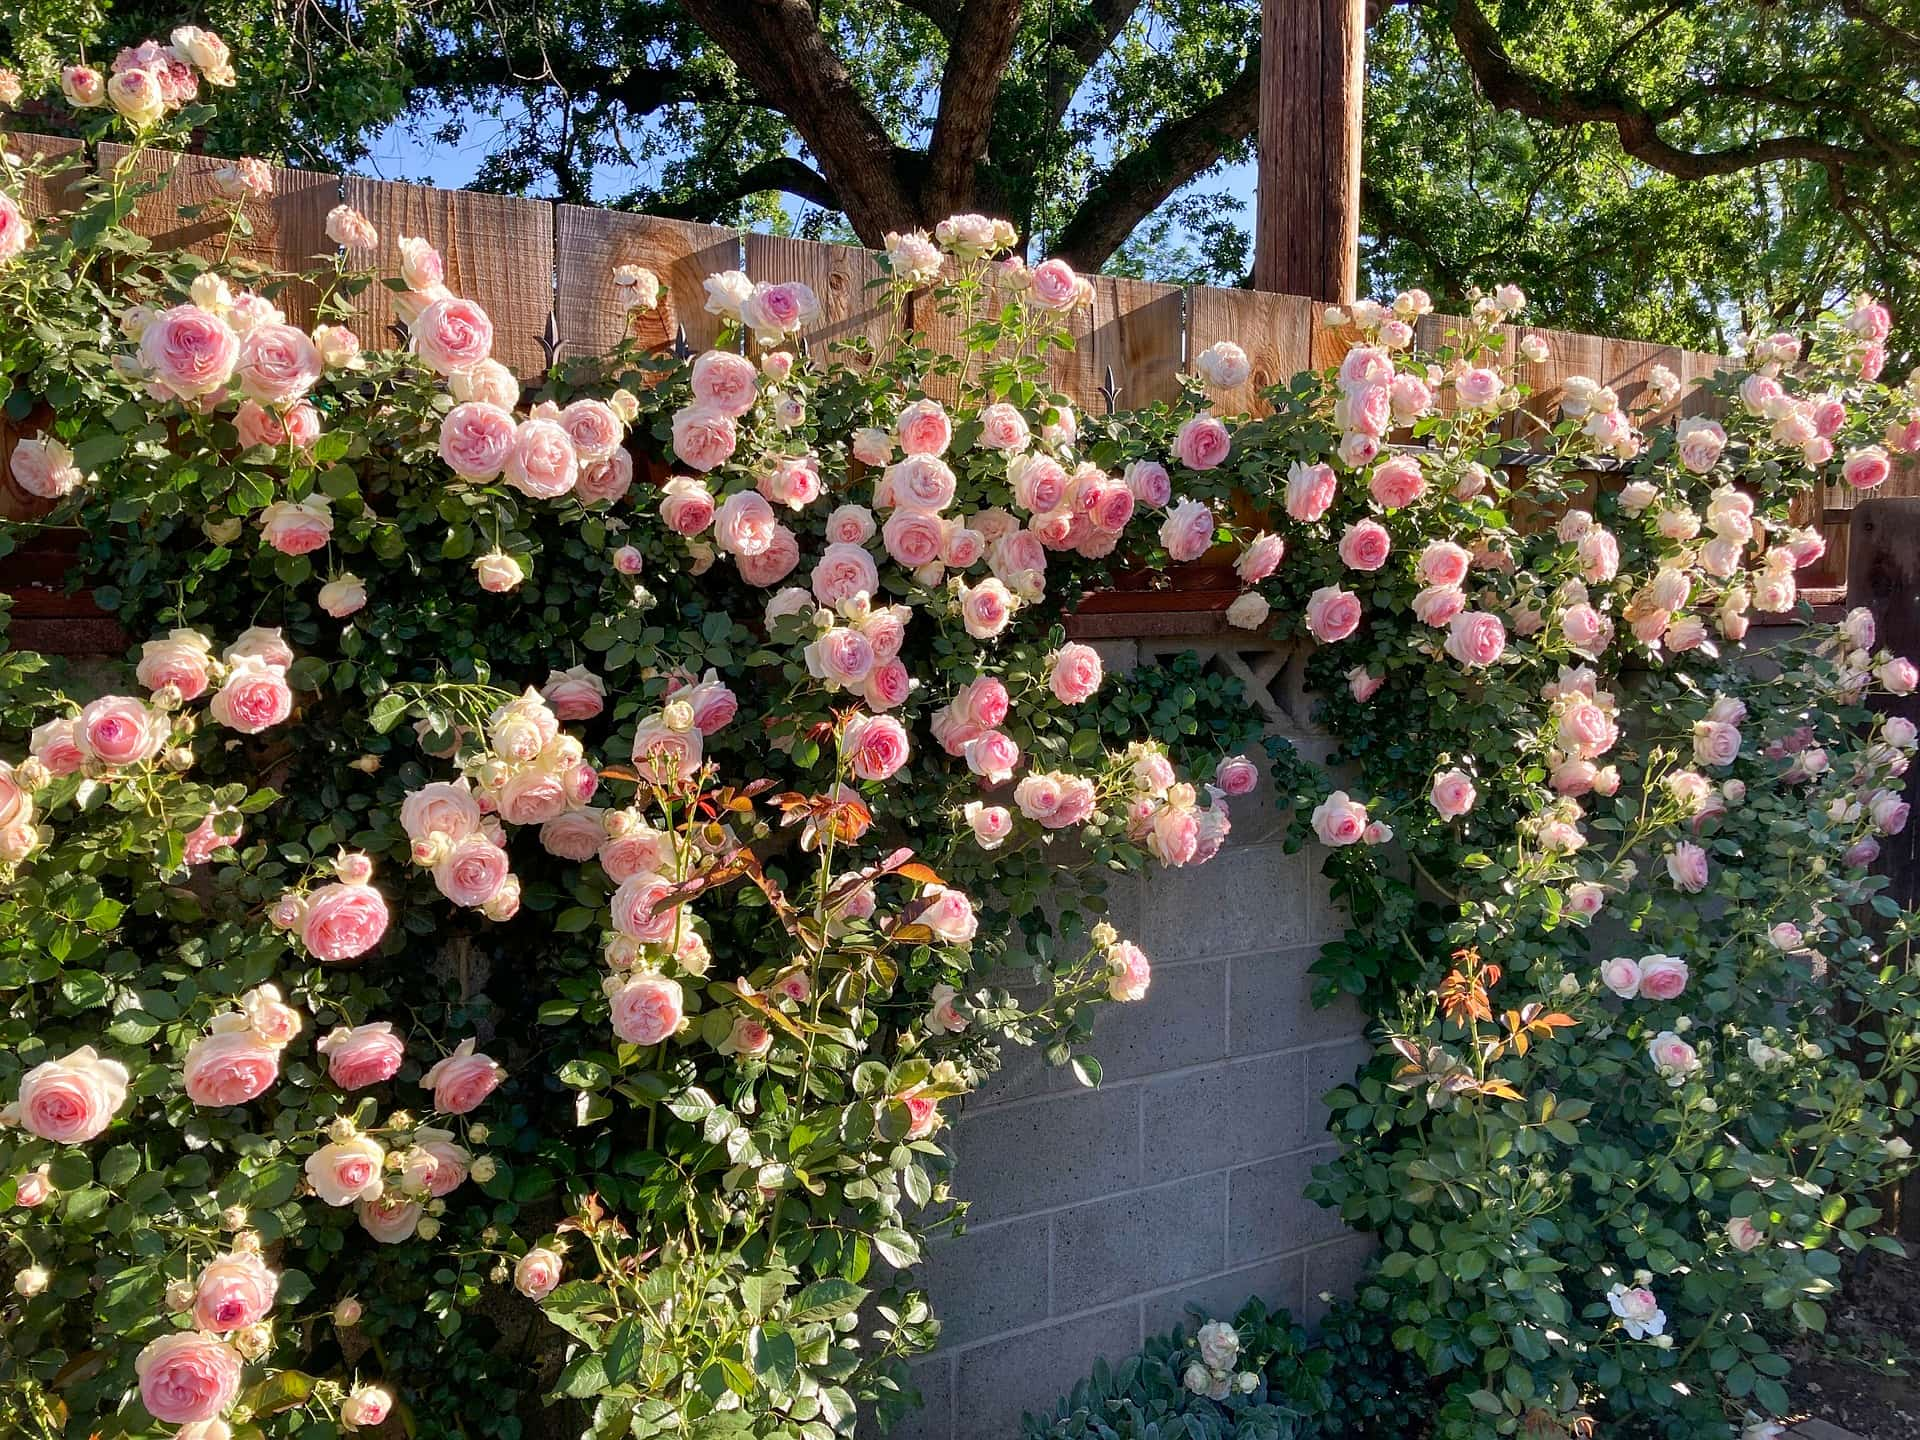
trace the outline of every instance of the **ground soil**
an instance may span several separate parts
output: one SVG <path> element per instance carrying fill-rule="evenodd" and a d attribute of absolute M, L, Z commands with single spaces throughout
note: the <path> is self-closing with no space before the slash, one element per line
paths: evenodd
<path fill-rule="evenodd" d="M 1910 1257 L 1903 1258 L 1875 1251 L 1858 1256 L 1844 1278 L 1839 1299 L 1828 1307 L 1828 1334 L 1797 1347 L 1791 1388 L 1798 1414 L 1826 1420 L 1866 1440 L 1911 1440 L 1920 1435 L 1920 1246 L 1909 1241 Z"/>

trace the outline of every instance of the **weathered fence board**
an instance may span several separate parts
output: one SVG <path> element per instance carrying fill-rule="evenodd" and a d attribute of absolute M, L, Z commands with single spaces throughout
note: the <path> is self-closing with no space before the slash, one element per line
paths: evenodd
<path fill-rule="evenodd" d="M 336 248 L 325 232 L 326 214 L 340 202 L 342 179 L 331 173 L 272 167 L 273 194 L 244 202 L 241 208 L 249 233 L 230 232 L 231 203 L 220 195 L 213 176 L 222 162 L 214 157 L 148 149 L 128 166 L 128 180 L 160 186 L 139 199 L 129 224 L 161 249 L 185 248 L 213 261 L 229 253 L 277 275 L 290 276 L 311 267 L 316 257 L 332 254 Z M 294 325 L 312 325 L 318 294 L 308 281 L 290 279 L 271 286 L 272 297 Z M 98 147 L 98 168 L 103 177 L 128 164 L 133 151 L 115 143 Z M 198 215 L 184 217 L 180 211 L 197 209 Z"/>
<path fill-rule="evenodd" d="M 1312 365 L 1314 328 L 1321 307 L 1306 298 L 1196 285 L 1188 295 L 1188 353 L 1191 358 L 1218 341 L 1233 341 L 1246 352 L 1252 369 L 1247 384 L 1223 393 L 1216 408 L 1223 414 L 1250 413 L 1262 416 L 1270 411 L 1257 392 Z"/>
<path fill-rule="evenodd" d="M 1074 349 L 1049 354 L 1049 376 L 1082 413 L 1104 413 L 1107 401 L 1100 391 L 1111 369 L 1118 409 L 1144 408 L 1177 397 L 1185 336 L 1184 293 L 1180 287 L 1117 277 L 1092 277 L 1094 293 L 1092 307 L 1075 313 L 1072 326 Z"/>
<path fill-rule="evenodd" d="M 603 354 L 630 333 L 642 346 L 656 350 L 670 345 L 679 329 L 685 329 L 688 344 L 696 350 L 711 347 L 718 334 L 719 318 L 705 311 L 705 276 L 739 267 L 739 238 L 728 228 L 565 204 L 554 207 L 554 251 L 557 269 L 554 307 L 560 336 L 574 358 Z M 614 269 L 628 263 L 649 269 L 662 281 L 663 297 L 657 310 L 626 312 L 614 285 Z"/>
<path fill-rule="evenodd" d="M 368 217 L 380 232 L 380 270 L 389 275 L 397 265 L 396 245 L 401 235 L 427 237 L 440 252 L 445 262 L 446 284 L 456 294 L 482 302 L 495 325 L 495 356 L 527 378 L 544 373 L 545 357 L 539 342 L 554 307 L 554 220 L 552 204 L 468 191 L 449 190 L 348 176 L 345 185 L 345 201 Z M 361 296 L 359 329 L 363 343 L 385 345 L 394 341 L 387 328 L 396 321 L 392 291 L 377 283 Z"/>
<path fill-rule="evenodd" d="M 20 201 L 31 216 L 46 217 L 68 208 L 75 198 L 68 195 L 68 187 L 85 173 L 83 169 L 71 169 L 54 176 L 34 176 L 24 183 Z M 80 141 L 63 137 L 8 134 L 5 138 L 6 147 L 26 160 L 54 161 L 75 157 L 84 160 L 84 146 Z"/>
<path fill-rule="evenodd" d="M 872 283 L 886 279 L 879 254 L 866 249 L 750 232 L 744 239 L 746 273 L 757 283 L 804 282 L 814 291 L 821 305 L 821 318 L 802 334 L 822 364 L 828 359 L 825 351 L 835 343 L 866 339 L 878 354 L 895 334 L 895 320 L 887 304 L 885 287 Z"/>

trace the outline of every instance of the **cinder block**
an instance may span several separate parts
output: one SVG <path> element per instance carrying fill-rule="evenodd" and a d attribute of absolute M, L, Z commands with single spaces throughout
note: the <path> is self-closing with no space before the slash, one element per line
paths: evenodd
<path fill-rule="evenodd" d="M 974 1110 L 1048 1093 L 1059 1088 L 1059 1077 L 1063 1072 L 1047 1066 L 1041 1045 L 1022 1046 L 1006 1042 L 1000 1046 L 1001 1067 L 984 1081 L 969 1098 L 969 1107 Z"/>
<path fill-rule="evenodd" d="M 1308 971 L 1320 953 L 1317 946 L 1309 945 L 1279 951 L 1234 957 L 1230 963 L 1229 1048 L 1234 1055 L 1256 1054 L 1315 1045 L 1343 1035 L 1359 1033 L 1365 1023 L 1357 1005 L 1345 999 L 1323 1009 L 1314 1009 L 1311 999 L 1315 978 Z"/>
<path fill-rule="evenodd" d="M 1340 1238 L 1346 1231 L 1335 1211 L 1324 1209 L 1305 1198 L 1304 1190 L 1314 1165 L 1331 1161 L 1337 1153 L 1336 1147 L 1331 1145 L 1235 1170 L 1231 1176 L 1229 1261 L 1238 1264 Z"/>
<path fill-rule="evenodd" d="M 922 1396 L 922 1406 L 898 1418 L 885 1433 L 885 1440 L 953 1440 L 952 1374 L 954 1359 L 949 1353 L 938 1352 L 912 1362 L 910 1367 L 912 1383 Z M 857 1433 L 859 1440 L 879 1440 L 882 1432 L 868 1409 L 863 1407 Z"/>
<path fill-rule="evenodd" d="M 1126 1085 L 1097 1091 L 1084 1090 L 962 1115 L 955 1129 L 957 1191 L 975 1203 L 968 1216 L 974 1224 L 1058 1206 L 1137 1186 L 1140 1182 L 1139 1087 Z"/>
<path fill-rule="evenodd" d="M 1305 1109 L 1305 1126 L 1309 1135 L 1317 1137 L 1327 1131 L 1329 1113 L 1323 1099 L 1327 1094 L 1354 1081 L 1360 1067 L 1372 1058 L 1375 1047 L 1363 1037 L 1302 1052 L 1305 1075 L 1303 1098 Z"/>
<path fill-rule="evenodd" d="M 1180 1283 L 1222 1268 L 1225 1263 L 1226 1175 L 1214 1173 L 1080 1205 L 1053 1215 L 1053 1314 L 1072 1314 L 1111 1301 Z"/>
<path fill-rule="evenodd" d="M 1376 1237 L 1366 1234 L 1353 1234 L 1304 1253 L 1303 1301 L 1295 1317 L 1310 1328 L 1317 1327 L 1327 1312 L 1331 1302 L 1321 1297 L 1346 1298 L 1356 1289 L 1377 1247 Z"/>
<path fill-rule="evenodd" d="M 1859 1436 L 1828 1421 L 1816 1418 L 1803 1421 L 1788 1433 L 1792 1440 L 1863 1440 Z"/>
<path fill-rule="evenodd" d="M 1038 1329 L 1012 1335 L 960 1352 L 955 1374 L 955 1425 L 952 1440 L 1014 1440 L 1023 1412 L 1052 1413 L 1056 1401 L 1102 1357 L 1114 1363 L 1137 1351 L 1141 1343 L 1138 1303 L 1128 1302 Z"/>
<path fill-rule="evenodd" d="M 1137 1003 L 1103 1007 L 1097 1014 L 1090 1050 L 1103 1067 L 1104 1083 L 1221 1060 L 1227 1055 L 1226 960 L 1207 960 L 1155 966 L 1148 995 Z M 1070 1071 L 1062 1069 L 1066 1085 L 1075 1084 Z"/>
<path fill-rule="evenodd" d="M 1300 1099 L 1304 1068 L 1296 1053 L 1233 1062 L 1148 1081 L 1144 1091 L 1144 1182 L 1149 1183 L 1229 1167 L 1238 1162 L 1282 1154 L 1309 1144 Z"/>
<path fill-rule="evenodd" d="M 1178 1323 L 1191 1336 L 1198 1326 L 1187 1307 L 1195 1306 L 1209 1319 L 1229 1320 L 1250 1297 L 1258 1296 L 1271 1309 L 1285 1309 L 1297 1315 L 1301 1306 L 1302 1262 L 1300 1255 L 1290 1255 L 1231 1270 L 1170 1292 L 1147 1297 L 1143 1303 L 1143 1328 L 1148 1338 L 1166 1332 Z"/>
<path fill-rule="evenodd" d="M 1161 961 L 1268 951 L 1322 938 L 1325 926 L 1316 917 L 1327 902 L 1314 900 L 1314 892 L 1325 890 L 1305 852 L 1290 855 L 1278 844 L 1230 847 L 1204 865 L 1154 873 L 1148 881 L 1140 942 L 1151 958 Z"/>
<path fill-rule="evenodd" d="M 931 1247 L 923 1274 L 929 1295 L 942 1324 L 941 1343 L 951 1348 L 1044 1320 L 1048 1314 L 1049 1220 L 1044 1216 L 1020 1218 L 940 1240 Z"/>

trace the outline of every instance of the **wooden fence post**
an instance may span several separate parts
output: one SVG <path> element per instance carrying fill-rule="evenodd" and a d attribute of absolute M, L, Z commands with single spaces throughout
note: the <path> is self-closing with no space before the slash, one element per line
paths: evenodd
<path fill-rule="evenodd" d="M 1353 299 L 1357 282 L 1366 0 L 1266 0 L 1263 6 L 1254 281 L 1257 288 L 1344 305 Z"/>

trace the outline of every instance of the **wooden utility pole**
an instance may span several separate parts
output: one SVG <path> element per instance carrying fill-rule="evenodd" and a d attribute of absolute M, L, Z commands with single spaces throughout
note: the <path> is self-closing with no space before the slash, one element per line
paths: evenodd
<path fill-rule="evenodd" d="M 1258 151 L 1258 190 L 1254 282 L 1257 288 L 1343 304 L 1353 300 L 1357 279 L 1366 0 L 1264 0 Z"/>

